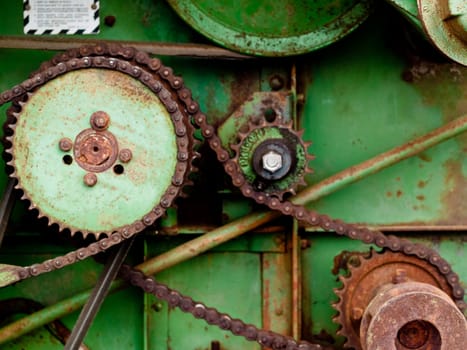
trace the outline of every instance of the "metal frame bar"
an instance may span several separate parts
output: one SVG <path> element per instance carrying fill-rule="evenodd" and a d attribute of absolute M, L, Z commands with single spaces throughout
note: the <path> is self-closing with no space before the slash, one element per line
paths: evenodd
<path fill-rule="evenodd" d="M 130 46 L 142 51 L 155 55 L 168 56 L 176 56 L 200 58 L 213 59 L 238 59 L 242 60 L 251 59 L 255 59 L 255 57 L 241 54 L 222 48 L 210 45 L 194 44 L 176 44 L 178 43 L 148 42 L 107 40 L 79 39 L 74 38 L 70 39 L 54 38 L 36 38 L 16 36 L 0 36 L 0 49 L 21 49 L 44 50 L 60 51 L 78 47 L 83 45 L 87 45 L 101 43 L 110 43 L 117 42 L 125 46 Z"/>
<path fill-rule="evenodd" d="M 460 134 L 467 131 L 467 114 L 454 120 L 416 139 L 381 154 L 359 164 L 346 169 L 330 177 L 315 185 L 311 186 L 293 198 L 293 203 L 304 204 L 334 192 L 379 171 Z M 143 263 L 136 267 L 148 275 L 153 275 L 163 270 L 189 259 L 258 227 L 280 216 L 280 212 L 266 211 L 259 211 L 245 216 L 207 233 Z M 88 290 L 16 321 L 0 329 L 0 344 L 17 338 L 35 329 L 77 310 L 85 304 L 93 290 Z M 109 292 L 114 292 L 126 286 L 121 280 L 113 282 Z"/>

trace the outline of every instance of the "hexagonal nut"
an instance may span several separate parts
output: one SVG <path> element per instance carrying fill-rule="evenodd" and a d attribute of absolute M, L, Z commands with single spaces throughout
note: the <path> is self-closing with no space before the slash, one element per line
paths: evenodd
<path fill-rule="evenodd" d="M 276 172 L 277 171 L 282 168 L 283 164 L 282 155 L 274 151 L 269 151 L 262 156 L 262 163 L 263 169 L 272 173 Z"/>

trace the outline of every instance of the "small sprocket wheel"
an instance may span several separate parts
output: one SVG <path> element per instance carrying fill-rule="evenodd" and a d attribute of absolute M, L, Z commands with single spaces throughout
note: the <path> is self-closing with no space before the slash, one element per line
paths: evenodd
<path fill-rule="evenodd" d="M 306 143 L 302 140 L 301 133 L 292 129 L 291 123 L 285 124 L 278 118 L 270 123 L 262 118 L 254 123 L 249 122 L 247 131 L 238 133 L 239 143 L 230 146 L 235 152 L 234 160 L 238 166 L 247 183 L 254 187 L 257 191 L 282 198 L 284 194 L 289 193 L 294 194 L 299 185 L 305 185 L 304 176 L 312 171 L 307 165 L 313 157 L 307 154 L 307 150 L 311 143 Z"/>

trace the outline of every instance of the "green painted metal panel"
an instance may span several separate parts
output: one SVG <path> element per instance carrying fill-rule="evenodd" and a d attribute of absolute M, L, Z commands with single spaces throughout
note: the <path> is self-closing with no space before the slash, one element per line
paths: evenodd
<path fill-rule="evenodd" d="M 317 156 L 311 165 L 316 171 L 307 181 L 315 183 L 335 173 L 424 134 L 465 113 L 466 87 L 465 79 L 455 78 L 466 74 L 467 69 L 459 66 L 442 65 L 411 82 L 401 79 L 407 66 L 403 59 L 389 46 L 391 42 L 384 30 L 384 19 L 375 16 L 371 18 L 351 40 L 346 40 L 304 62 L 305 96 L 304 115 L 301 124 L 305 131 L 305 138 L 314 142 L 311 151 Z M 321 211 L 348 221 L 367 223 L 384 226 L 450 225 L 465 224 L 459 212 L 465 212 L 465 178 L 467 163 L 465 155 L 466 135 L 460 135 L 423 153 L 402 162 L 310 205 Z"/>
<path fill-rule="evenodd" d="M 248 323 L 257 324 L 262 324 L 261 303 L 261 272 L 260 255 L 248 253 L 213 253 L 200 256 L 189 262 L 180 264 L 175 267 L 157 275 L 157 279 L 164 282 L 197 300 L 204 300 L 211 306 L 244 320 Z M 158 350 L 173 348 L 174 349 L 202 349 L 210 350 L 212 341 L 219 341 L 223 348 L 259 349 L 258 345 L 251 343 L 246 343 L 243 339 L 209 326 L 203 321 L 194 319 L 191 315 L 184 314 L 179 310 L 172 310 L 164 303 L 161 309 L 155 306 L 148 313 L 147 326 L 149 330 L 148 348 Z M 158 302 L 149 296 L 146 302 L 150 305 Z M 206 294 L 210 295 L 209 300 L 206 300 Z"/>

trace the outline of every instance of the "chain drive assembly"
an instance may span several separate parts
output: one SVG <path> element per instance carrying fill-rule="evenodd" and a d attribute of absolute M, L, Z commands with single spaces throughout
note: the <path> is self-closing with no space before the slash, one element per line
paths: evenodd
<path fill-rule="evenodd" d="M 70 50 L 57 56 L 41 66 L 40 70 L 22 83 L 0 94 L 0 105 L 11 101 L 17 109 L 34 90 L 51 80 L 68 72 L 91 67 L 119 71 L 137 79 L 157 94 L 171 115 L 178 138 L 177 167 L 170 186 L 157 206 L 145 216 L 132 224 L 111 232 L 96 242 L 65 255 L 17 270 L 18 281 L 69 265 L 105 250 L 136 234 L 154 223 L 182 192 L 183 186 L 187 184 L 189 172 L 193 169 L 192 161 L 198 155 L 193 149 L 194 142 L 193 131 L 190 122 L 200 131 L 226 172 L 232 179 L 232 183 L 244 196 L 303 223 L 356 240 L 387 250 L 404 254 L 424 261 L 434 267 L 444 278 L 450 289 L 450 296 L 461 311 L 467 308 L 463 300 L 464 290 L 457 275 L 448 263 L 433 249 L 393 235 L 386 235 L 379 231 L 363 228 L 334 219 L 302 206 L 282 198 L 282 194 L 267 193 L 247 181 L 237 157 L 231 157 L 228 150 L 224 149 L 214 127 L 208 123 L 206 116 L 200 111 L 199 106 L 192 98 L 191 91 L 185 87 L 182 78 L 174 75 L 172 69 L 165 66 L 156 58 L 151 58 L 148 54 L 115 44 L 99 44 Z M 277 350 L 282 349 L 325 349 L 324 346 L 303 341 L 299 342 L 287 337 L 254 327 L 186 297 L 136 270 L 127 266 L 121 270 L 121 275 L 136 285 L 175 306 L 209 323 L 258 343 L 262 346 Z M 11 130 L 15 129 L 15 117 L 10 116 L 7 122 Z M 23 199 L 28 199 L 28 195 L 23 195 Z"/>

